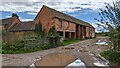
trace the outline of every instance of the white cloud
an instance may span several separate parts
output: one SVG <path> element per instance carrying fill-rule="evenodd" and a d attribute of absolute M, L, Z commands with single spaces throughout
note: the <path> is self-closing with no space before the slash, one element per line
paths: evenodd
<path fill-rule="evenodd" d="M 91 23 L 91 25 L 95 28 L 95 32 L 98 32 L 96 33 L 104 31 L 109 31 L 107 30 L 106 30 L 101 26 L 96 25 L 99 24 L 105 26 L 106 26 L 106 25 L 99 22 L 94 22 L 96 23 Z"/>
<path fill-rule="evenodd" d="M 0 7 L 0 11 L 4 11 L 15 12 L 25 12 L 25 11 L 38 12 L 39 11 L 38 6 L 38 5 L 34 3 L 32 4 L 33 3 L 29 3 L 25 2 L 27 3 L 18 2 L 12 3 L 13 2 L 9 3 L 5 2 L 6 3 L 0 3 L 0 5 L 3 5 L 1 6 Z M 34 4 L 35 4 L 35 5 L 34 6 Z M 40 8 L 40 7 L 39 6 L 39 8 Z"/>
<path fill-rule="evenodd" d="M 5 17 L 12 17 L 9 15 L 7 16 Z"/>
<path fill-rule="evenodd" d="M 33 21 L 33 19 L 28 19 L 27 17 L 27 19 L 19 17 L 20 21 Z"/>
<path fill-rule="evenodd" d="M 93 10 L 94 11 L 98 11 L 99 8 L 103 8 L 105 7 L 105 3 L 113 4 L 111 3 L 114 1 L 110 0 L 73 0 L 75 1 L 71 0 L 53 0 L 55 1 L 51 0 L 29 0 L 26 2 L 1 2 L 0 5 L 1 5 L 0 7 L 0 11 L 4 11 L 17 12 L 23 12 L 28 11 L 33 12 L 37 12 L 41 9 L 42 5 L 46 5 L 59 11 L 72 12 L 79 10 L 85 9 L 88 8 Z"/>
<path fill-rule="evenodd" d="M 96 25 L 97 21 L 96 23 L 91 23 L 91 25 L 95 28 L 95 32 L 99 32 L 99 29 L 97 23 Z"/>
<path fill-rule="evenodd" d="M 29 12 L 27 14 L 32 15 L 36 15 L 38 14 L 33 12 Z"/>

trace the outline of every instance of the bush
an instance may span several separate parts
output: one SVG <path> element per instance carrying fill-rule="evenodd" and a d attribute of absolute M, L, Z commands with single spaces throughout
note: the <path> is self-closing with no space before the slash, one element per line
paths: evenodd
<path fill-rule="evenodd" d="M 2 46 L 2 53 L 4 54 L 8 54 L 21 53 L 31 52 L 35 51 L 39 49 L 36 45 L 31 43 L 31 44 L 28 45 L 30 46 L 25 45 L 25 44 L 23 40 L 19 40 L 17 41 L 13 44 L 7 43 L 3 43 Z"/>
<path fill-rule="evenodd" d="M 24 38 L 24 40 L 19 40 L 14 42 L 16 43 L 13 44 L 3 43 L 2 48 L 3 46 L 2 50 L 2 53 L 6 54 L 7 53 L 11 54 L 16 53 L 20 53 L 33 52 L 39 50 L 41 50 L 42 48 L 42 50 L 51 48 L 55 48 L 55 47 L 63 45 L 62 44 L 62 42 L 60 42 L 61 36 L 55 31 L 55 27 L 53 26 L 49 31 L 46 36 L 45 31 L 46 30 L 42 30 L 42 24 L 40 23 L 37 25 L 36 26 L 35 31 L 37 35 L 37 38 L 33 38 L 36 40 L 32 40 L 34 41 L 32 43 L 31 40 L 28 39 L 34 39 L 32 38 L 34 37 L 30 37 L 30 35 L 27 40 L 27 38 Z M 28 37 L 28 34 L 27 35 Z"/>
<path fill-rule="evenodd" d="M 119 63 L 120 65 L 120 52 L 117 52 L 113 50 L 106 50 L 108 51 L 104 51 L 99 54 L 108 60 L 113 61 L 111 62 Z"/>
<path fill-rule="evenodd" d="M 10 54 L 13 53 L 17 53 L 23 50 L 24 50 L 24 41 L 18 40 L 20 41 L 17 41 L 13 44 L 7 43 L 7 42 L 2 44 L 2 52 L 3 54 L 10 53 Z"/>

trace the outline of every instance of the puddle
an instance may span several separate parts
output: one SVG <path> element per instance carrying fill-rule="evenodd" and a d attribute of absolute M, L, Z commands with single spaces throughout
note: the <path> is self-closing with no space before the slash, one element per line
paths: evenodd
<path fill-rule="evenodd" d="M 96 66 L 101 67 L 109 67 L 107 66 L 109 65 L 98 62 L 94 62 L 96 63 L 92 63 Z"/>
<path fill-rule="evenodd" d="M 34 64 L 34 63 L 30 65 L 30 68 L 36 68 Z"/>
<path fill-rule="evenodd" d="M 65 47 L 61 49 L 69 50 L 76 49 L 73 47 Z"/>
<path fill-rule="evenodd" d="M 43 57 L 39 60 L 38 60 L 34 63 L 30 65 L 30 68 L 39 68 L 41 66 L 62 66 L 64 68 L 86 68 L 86 65 L 83 63 L 85 62 L 83 62 L 79 59 L 77 59 L 74 55 L 65 53 L 51 53 L 53 54 L 49 54 Z"/>
<path fill-rule="evenodd" d="M 96 45 L 108 45 L 108 43 L 107 42 L 103 42 L 100 40 L 99 39 L 96 43 Z"/>
<path fill-rule="evenodd" d="M 86 68 L 86 65 L 79 59 L 76 60 L 65 67 L 66 68 Z"/>
<path fill-rule="evenodd" d="M 108 66 L 109 62 L 110 61 L 108 61 L 103 58 L 99 56 L 101 55 L 99 55 L 95 58 L 94 56 L 94 60 L 96 60 L 96 62 L 92 63 L 96 66 L 101 67 L 108 67 L 109 65 Z"/>
<path fill-rule="evenodd" d="M 69 54 L 65 53 L 51 53 L 53 54 L 49 54 L 45 56 L 39 60 L 34 63 L 34 64 L 36 67 L 43 66 L 66 66 L 70 63 L 77 59 L 74 55 Z"/>

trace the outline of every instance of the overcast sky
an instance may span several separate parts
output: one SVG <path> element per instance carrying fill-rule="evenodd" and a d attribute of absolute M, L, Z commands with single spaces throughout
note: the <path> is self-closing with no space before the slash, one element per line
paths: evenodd
<path fill-rule="evenodd" d="M 98 16 L 99 11 L 99 8 L 105 9 L 105 4 L 112 4 L 113 0 L 27 0 L 23 1 L 25 0 L 19 0 L 21 1 L 14 0 L 14 2 L 10 2 L 13 0 L 9 1 L 11 0 L 6 1 L 8 0 L 5 1 L 3 0 L 3 2 L 0 2 L 0 12 L 2 15 L 0 18 L 1 19 L 10 17 L 12 13 L 14 13 L 18 14 L 19 17 L 21 21 L 29 21 L 34 19 L 37 14 L 40 10 L 43 5 L 45 5 L 49 7 L 57 10 L 64 13 L 74 17 L 80 19 L 89 23 L 93 25 L 96 29 L 96 32 L 99 28 L 94 24 L 98 21 L 94 20 L 94 18 L 98 18 L 99 20 L 99 14 Z"/>

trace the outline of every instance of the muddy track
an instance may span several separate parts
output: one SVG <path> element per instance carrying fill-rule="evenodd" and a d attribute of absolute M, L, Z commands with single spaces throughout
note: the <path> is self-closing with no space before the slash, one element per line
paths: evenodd
<path fill-rule="evenodd" d="M 68 54 L 73 54 L 77 57 L 81 59 L 87 66 L 94 66 L 93 63 L 96 62 L 96 57 L 95 59 L 94 53 L 96 54 L 103 50 L 109 48 L 106 46 L 99 46 L 99 47 L 95 45 L 95 43 L 98 39 L 102 38 L 103 41 L 107 41 L 107 39 L 103 37 L 99 37 L 99 38 L 92 39 L 88 39 L 80 42 L 75 43 L 65 46 L 63 46 L 59 47 L 46 50 L 39 51 L 30 53 L 18 54 L 3 54 L 2 57 L 2 65 L 5 66 L 27 66 L 33 63 L 40 57 L 42 57 L 48 54 L 53 53 L 60 53 L 64 52 L 64 53 L 66 52 Z"/>

